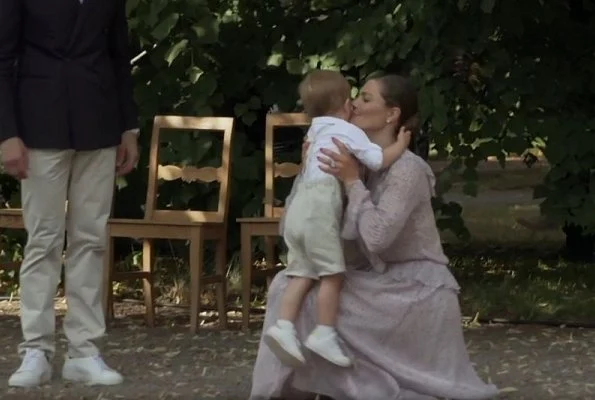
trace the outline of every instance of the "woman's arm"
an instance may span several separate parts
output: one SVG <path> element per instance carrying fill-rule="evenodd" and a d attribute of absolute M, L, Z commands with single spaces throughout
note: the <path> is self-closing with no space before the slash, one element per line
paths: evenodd
<path fill-rule="evenodd" d="M 359 164 L 340 141 L 333 139 L 339 150 L 339 154 L 326 149 L 321 150 L 326 157 L 317 158 L 325 165 L 320 168 L 326 172 L 332 174 L 344 183 L 348 197 L 348 203 L 344 220 L 344 232 L 352 236 L 355 230 L 370 253 L 377 254 L 383 252 L 391 245 L 402 230 L 412 212 L 418 205 L 423 198 L 424 178 L 425 173 L 420 167 L 416 160 L 411 158 L 402 158 L 390 168 L 387 178 L 388 185 L 376 203 L 372 201 L 370 193 L 360 179 Z"/>
<path fill-rule="evenodd" d="M 373 202 L 369 191 L 360 180 L 351 183 L 347 189 L 348 201 L 345 217 L 345 221 L 354 225 L 358 232 L 359 236 L 369 252 L 375 254 L 381 253 L 391 246 L 404 227 L 412 212 L 419 204 L 422 198 L 422 191 L 423 185 L 421 181 L 422 176 L 417 164 L 402 160 L 388 172 L 388 185 L 381 194 L 377 202 Z"/>

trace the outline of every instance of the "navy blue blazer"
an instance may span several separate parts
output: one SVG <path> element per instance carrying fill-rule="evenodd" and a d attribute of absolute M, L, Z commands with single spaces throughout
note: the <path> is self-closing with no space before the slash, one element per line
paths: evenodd
<path fill-rule="evenodd" d="M 58 149 L 93 150 L 119 145 L 123 131 L 138 128 L 137 111 L 133 96 L 125 0 L 84 0 L 82 4 L 77 0 L 0 0 L 0 140 L 20 136 L 28 147 L 39 149 Z"/>

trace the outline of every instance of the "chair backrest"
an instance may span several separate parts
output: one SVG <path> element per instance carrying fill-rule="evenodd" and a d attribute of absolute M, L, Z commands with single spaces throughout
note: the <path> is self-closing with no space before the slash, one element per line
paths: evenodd
<path fill-rule="evenodd" d="M 175 116 L 155 116 L 150 149 L 149 174 L 145 219 L 159 222 L 208 223 L 226 223 L 230 192 L 229 188 L 231 169 L 231 147 L 234 119 L 226 117 L 197 117 Z M 221 133 L 223 137 L 221 164 L 218 168 L 210 166 L 200 168 L 192 166 L 161 165 L 159 161 L 160 135 L 163 129 L 183 131 L 205 131 Z M 158 180 L 173 181 L 180 179 L 185 182 L 198 182 L 209 183 L 219 181 L 219 196 L 217 210 L 213 211 L 178 210 L 165 210 L 156 208 Z"/>
<path fill-rule="evenodd" d="M 274 185 L 275 179 L 279 177 L 288 178 L 296 176 L 300 171 L 301 165 L 288 162 L 276 163 L 274 157 L 274 147 L 275 131 L 277 128 L 290 127 L 305 127 L 309 126 L 311 122 L 305 113 L 272 113 L 267 115 L 266 123 L 265 142 L 265 197 L 264 202 L 265 208 L 264 217 L 280 217 L 284 211 L 284 207 L 277 207 L 275 203 Z"/>

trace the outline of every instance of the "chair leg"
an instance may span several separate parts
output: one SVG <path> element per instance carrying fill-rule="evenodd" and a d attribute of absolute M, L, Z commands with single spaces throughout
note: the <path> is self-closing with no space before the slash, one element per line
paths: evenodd
<path fill-rule="evenodd" d="M 106 245 L 104 259 L 104 272 L 103 301 L 104 317 L 107 322 L 114 318 L 113 301 L 113 284 L 112 280 L 114 264 L 114 259 L 113 240 L 110 229 L 108 224 Z"/>
<path fill-rule="evenodd" d="M 227 311 L 227 278 L 226 274 L 227 270 L 227 259 L 226 255 L 227 249 L 227 242 L 225 237 L 226 233 L 226 229 L 221 238 L 217 243 L 216 254 L 216 264 L 215 266 L 217 275 L 221 277 L 221 281 L 216 284 L 216 298 L 219 317 L 220 327 L 223 331 L 228 328 Z"/>
<path fill-rule="evenodd" d="M 252 242 L 251 227 L 245 224 L 241 224 L 241 257 L 242 279 L 242 330 L 249 330 L 250 320 L 251 298 L 252 276 Z"/>
<path fill-rule="evenodd" d="M 273 269 L 276 265 L 275 261 L 276 240 L 277 238 L 272 236 L 268 236 L 264 238 L 265 244 L 265 253 L 266 269 Z M 267 274 L 266 279 L 266 286 L 268 290 L 272 281 L 273 277 Z"/>
<path fill-rule="evenodd" d="M 276 237 L 270 236 L 266 236 L 265 238 L 264 236 L 265 248 L 265 256 L 266 268 L 272 268 L 276 266 L 275 259 Z"/>
<path fill-rule="evenodd" d="M 192 334 L 197 334 L 199 323 L 199 317 L 201 302 L 201 287 L 202 269 L 204 258 L 204 250 L 203 233 L 201 229 L 196 229 L 196 228 L 191 231 L 189 263 L 190 271 L 191 288 L 190 295 L 191 299 L 190 316 L 190 329 Z"/>
<path fill-rule="evenodd" d="M 155 327 L 155 306 L 154 301 L 155 297 L 154 292 L 154 283 L 153 279 L 154 267 L 154 263 L 153 240 L 144 239 L 143 242 L 143 265 L 142 263 L 143 272 L 147 272 L 148 276 L 143 281 L 143 289 L 144 301 L 146 309 L 146 325 L 150 327 Z"/>

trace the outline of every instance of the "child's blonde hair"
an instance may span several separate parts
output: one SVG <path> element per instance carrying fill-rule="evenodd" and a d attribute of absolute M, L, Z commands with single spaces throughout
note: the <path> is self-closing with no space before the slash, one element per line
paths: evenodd
<path fill-rule="evenodd" d="M 300 84 L 298 90 L 302 104 L 306 113 L 311 118 L 332 114 L 338 112 L 351 97 L 351 86 L 345 77 L 339 71 L 323 70 L 316 70 L 307 74 Z"/>

